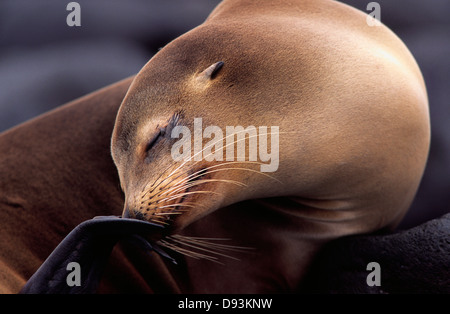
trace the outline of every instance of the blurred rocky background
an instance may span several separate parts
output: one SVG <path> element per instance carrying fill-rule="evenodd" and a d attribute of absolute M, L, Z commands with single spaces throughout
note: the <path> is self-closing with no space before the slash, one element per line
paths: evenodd
<path fill-rule="evenodd" d="M 209 13 L 220 1 L 210 0 L 78 0 L 81 7 L 81 27 L 69 27 L 66 23 L 68 1 L 56 0 L 0 0 L 0 132 L 69 101 L 136 73 L 157 51 L 171 40 L 202 23 Z M 415 57 L 422 71 L 428 88 L 432 129 L 432 141 L 429 160 L 423 180 L 414 203 L 399 229 L 409 228 L 450 211 L 450 20 L 450 0 L 406 0 L 400 1 L 380 0 L 382 22 L 392 29 L 407 45 Z M 364 11 L 370 1 L 364 0 L 341 1 Z"/>

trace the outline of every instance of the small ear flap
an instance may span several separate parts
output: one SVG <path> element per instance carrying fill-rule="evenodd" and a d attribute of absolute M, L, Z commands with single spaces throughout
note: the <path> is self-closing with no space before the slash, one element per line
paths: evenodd
<path fill-rule="evenodd" d="M 206 82 L 214 78 L 218 72 L 222 67 L 224 64 L 223 60 L 218 62 L 213 64 L 206 69 L 197 76 L 197 80 L 200 82 Z"/>

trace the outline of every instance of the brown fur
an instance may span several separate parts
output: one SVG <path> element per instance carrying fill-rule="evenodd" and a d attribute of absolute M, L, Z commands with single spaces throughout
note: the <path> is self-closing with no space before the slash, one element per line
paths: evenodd
<path fill-rule="evenodd" d="M 198 197 L 202 205 L 174 220 L 180 234 L 201 237 L 229 238 L 225 243 L 254 248 L 249 251 L 232 253 L 240 261 L 221 258 L 224 265 L 177 255 L 179 265 L 169 265 L 158 257 L 145 257 L 137 252 L 131 260 L 120 255 L 107 269 L 102 291 L 179 292 L 291 292 L 298 288 L 315 254 L 324 242 L 344 235 L 369 232 L 396 224 L 405 213 L 417 189 L 426 160 L 429 142 L 429 128 L 426 92 L 420 72 L 414 60 L 399 39 L 384 27 L 371 29 L 365 22 L 365 15 L 349 7 L 333 1 L 247 1 L 225 0 L 211 15 L 205 23 L 166 46 L 146 65 L 134 80 L 117 117 L 112 144 L 112 151 L 126 196 L 125 209 L 137 212 L 135 199 L 147 184 L 159 176 L 170 163 L 169 143 L 155 147 L 156 157 L 145 164 L 142 152 L 157 127 L 165 124 L 175 111 L 182 109 L 186 125 L 195 117 L 202 117 L 205 123 L 224 127 L 228 125 L 280 125 L 280 131 L 295 131 L 295 136 L 280 137 L 280 168 L 274 175 L 284 184 L 279 184 L 256 174 L 243 176 L 241 171 L 229 171 L 226 175 L 247 184 L 251 189 L 235 188 L 225 184 L 209 184 L 208 189 L 222 193 L 221 197 Z M 116 111 L 129 85 L 129 80 L 86 97 L 1 135 L 0 190 L 1 212 L 1 292 L 16 292 L 43 261 L 62 238 L 77 224 L 96 215 L 119 214 L 124 202 L 108 146 Z M 197 80 L 198 75 L 212 64 L 224 60 L 224 65 L 213 80 Z"/>
<path fill-rule="evenodd" d="M 192 127 L 193 118 L 202 117 L 205 125 L 230 126 L 280 126 L 280 136 L 280 165 L 278 171 L 271 173 L 281 184 L 259 174 L 236 170 L 207 175 L 208 179 L 232 179 L 246 184 L 248 188 L 222 183 L 204 184 L 200 189 L 216 192 L 220 195 L 199 194 L 187 197 L 181 204 L 195 204 L 180 215 L 166 217 L 173 231 L 189 235 L 233 238 L 235 244 L 256 247 L 258 253 L 245 255 L 240 262 L 229 262 L 226 268 L 202 265 L 205 261 L 186 260 L 192 292 L 266 292 L 293 289 L 301 279 L 316 250 L 326 241 L 348 234 L 367 233 L 396 225 L 410 206 L 420 181 L 428 154 L 430 132 L 426 89 L 418 66 L 404 44 L 386 27 L 369 27 L 366 22 L 366 15 L 348 6 L 332 1 L 263 1 L 225 0 L 211 14 L 205 23 L 173 41 L 152 58 L 136 77 L 119 111 L 112 140 L 112 152 L 126 196 L 125 214 L 142 219 L 154 220 L 162 205 L 170 206 L 181 200 L 156 202 L 161 196 L 152 188 L 173 169 L 170 151 L 173 141 L 167 135 L 150 150 L 146 151 L 147 144 L 175 113 L 182 112 L 181 124 Z M 221 60 L 225 64 L 213 79 L 204 80 L 207 67 Z M 186 164 L 181 178 L 212 164 L 201 162 Z M 180 183 L 174 180 L 169 187 Z"/>
<path fill-rule="evenodd" d="M 130 83 L 131 78 L 74 101 L 51 112 L 0 134 L 0 249 L 0 293 L 16 293 L 37 269 L 61 240 L 70 230 L 83 221 L 98 215 L 119 215 L 122 207 L 123 197 L 109 151 L 109 140 L 117 110 Z M 106 276 L 105 281 L 112 287 L 120 281 L 117 277 Z M 117 265 L 109 266 L 117 273 Z"/>

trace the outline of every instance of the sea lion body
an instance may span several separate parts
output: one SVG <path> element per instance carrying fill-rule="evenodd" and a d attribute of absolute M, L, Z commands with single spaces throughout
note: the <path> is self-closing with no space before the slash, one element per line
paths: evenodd
<path fill-rule="evenodd" d="M 250 200 L 254 211 L 245 222 L 255 220 L 267 228 L 256 236 L 279 243 L 275 262 L 259 263 L 261 269 L 273 269 L 273 264 L 300 275 L 320 243 L 343 235 L 371 232 L 396 225 L 410 206 L 419 184 L 428 154 L 430 132 L 426 89 L 419 69 L 413 57 L 401 41 L 386 26 L 370 27 L 366 15 L 348 6 L 332 1 L 263 1 L 255 2 L 226 0 L 217 7 L 203 24 L 170 43 L 154 56 L 135 78 L 119 110 L 112 139 L 112 152 L 126 197 L 124 215 L 141 219 L 165 219 L 175 233 L 217 209 Z M 182 188 L 192 174 L 204 172 L 221 163 L 201 161 L 181 164 L 173 161 L 169 153 L 174 141 L 169 135 L 174 115 L 177 125 L 192 127 L 195 118 L 201 117 L 204 125 L 219 126 L 223 131 L 228 126 L 279 126 L 279 168 L 268 177 L 254 172 L 232 169 L 201 176 L 209 180 L 232 180 L 245 184 L 246 188 L 226 182 L 209 182 Z M 186 194 L 176 200 L 164 198 L 167 194 L 155 190 L 175 187 Z M 277 224 L 267 219 L 271 214 L 284 220 L 283 231 L 272 226 Z M 179 204 L 189 204 L 189 208 L 176 215 L 168 215 Z M 224 65 L 213 76 L 206 70 L 219 61 Z M 241 224 L 228 227 L 238 234 Z M 236 211 L 248 210 L 243 204 Z M 218 193 L 210 195 L 197 190 Z M 172 208 L 164 211 L 161 206 Z"/>
<path fill-rule="evenodd" d="M 0 293 L 17 293 L 59 243 L 72 229 L 83 221 L 99 215 L 119 215 L 123 204 L 123 196 L 120 190 L 116 171 L 110 155 L 109 141 L 118 108 L 132 80 L 129 78 L 87 95 L 20 125 L 1 133 L 0 138 L 0 261 Z M 136 278 L 136 272 L 129 272 L 125 266 L 130 264 L 120 255 L 115 255 L 117 263 L 109 268 L 99 291 L 125 291 L 118 287 L 126 287 L 133 291 L 128 284 L 120 285 L 125 282 L 116 276 L 118 272 L 127 273 L 130 278 Z"/>
<path fill-rule="evenodd" d="M 114 278 L 128 288 L 129 278 L 146 291 L 167 291 L 197 293 L 289 292 L 306 289 L 301 283 L 316 254 L 325 242 L 345 235 L 371 232 L 395 226 L 406 212 L 418 187 L 425 165 L 429 144 L 429 122 L 426 90 L 419 68 L 403 43 L 384 26 L 370 28 L 363 13 L 335 1 L 248 1 L 224 0 L 203 24 L 170 43 L 154 56 L 133 80 L 117 115 L 111 142 L 112 154 L 125 195 L 124 216 L 167 223 L 166 232 L 153 241 L 174 241 L 174 234 L 199 242 L 195 237 L 218 238 L 231 240 L 212 240 L 252 249 L 223 253 L 239 260 L 219 256 L 221 264 L 205 259 L 177 256 L 178 266 L 154 257 L 136 264 L 142 276 L 150 279 L 144 282 L 134 271 L 132 277 Z M 72 107 L 80 116 L 60 112 L 10 133 L 2 134 L 1 147 L 15 147 L 12 153 L 4 157 L 3 170 L 22 180 L 2 177 L 3 216 L 10 218 L 9 230 L 22 230 L 19 235 L 7 231 L 2 239 L 2 269 L 7 279 L 3 291 L 17 290 L 69 230 L 78 223 L 93 216 L 113 214 L 121 205 L 122 199 L 113 165 L 105 162 L 105 132 L 111 132 L 113 115 L 129 83 L 112 90 L 112 98 L 98 96 L 112 106 L 97 117 L 89 107 L 95 99 L 87 100 L 87 106 Z M 279 164 L 277 170 L 263 175 L 258 164 L 229 164 L 224 171 L 210 172 L 221 167 L 219 161 L 174 162 L 170 149 L 176 141 L 169 131 L 176 126 L 186 126 L 192 130 L 194 118 L 202 118 L 204 126 L 217 126 L 223 130 L 228 126 L 279 126 Z M 19 157 L 36 148 L 40 155 L 26 161 L 33 163 L 24 168 Z M 52 156 L 66 156 L 67 151 L 72 152 L 70 159 L 60 158 L 62 169 L 54 168 Z M 59 182 L 65 168 L 73 170 L 72 181 Z M 23 182 L 40 184 L 23 191 Z M 36 248 L 43 238 L 48 241 L 41 251 Z M 62 132 L 67 126 L 67 119 L 73 122 L 69 129 L 78 131 Z M 53 191 L 58 186 L 71 187 L 65 191 Z M 162 194 L 178 188 L 181 194 Z M 122 272 L 130 267 L 130 263 L 122 262 Z M 40 169 L 30 178 L 29 168 Z M 10 172 L 12 165 L 24 173 Z M 51 187 L 47 198 L 43 192 L 45 187 Z M 16 247 L 25 249 L 17 256 Z M 54 134 L 61 135 L 48 144 Z M 71 204 L 63 213 L 61 206 Z M 55 201 L 55 193 L 63 198 Z M 74 149 L 74 143 L 84 148 Z"/>
<path fill-rule="evenodd" d="M 81 97 L 0 134 L 0 293 L 19 293 L 26 283 L 36 288 L 32 293 L 65 293 L 71 289 L 76 292 L 89 291 L 91 286 L 97 287 L 96 293 L 176 293 L 181 291 L 160 256 L 120 241 L 109 255 L 108 246 L 115 243 L 115 237 L 129 228 L 120 223 L 117 227 L 114 222 L 101 221 L 102 227 L 92 225 L 88 233 L 70 237 L 72 231 L 78 230 L 96 216 L 121 215 L 124 199 L 116 169 L 112 160 L 110 150 L 110 139 L 118 109 L 133 78 L 130 77 Z M 79 262 L 83 278 L 80 287 L 68 287 L 66 279 L 72 271 L 66 269 L 69 262 Z M 69 252 L 66 264 L 57 265 L 65 255 L 60 252 Z M 48 279 L 48 287 L 43 285 L 43 271 Z M 90 236 L 89 233 L 101 235 L 100 239 Z M 102 238 L 105 231 L 109 234 L 107 239 Z M 96 275 L 101 280 L 95 284 Z M 90 282 L 84 278 L 88 273 Z"/>
<path fill-rule="evenodd" d="M 332 1 L 250 1 L 224 0 L 203 24 L 170 43 L 151 59 L 135 78 L 119 110 L 112 139 L 112 152 L 126 197 L 124 216 L 168 224 L 168 233 L 197 234 L 228 237 L 240 245 L 257 247 L 257 253 L 230 264 L 226 269 L 204 266 L 201 273 L 191 277 L 196 292 L 263 292 L 278 291 L 253 283 L 271 280 L 281 290 L 292 290 L 300 281 L 314 254 L 324 242 L 344 235 L 366 233 L 395 226 L 407 211 L 417 190 L 427 160 L 430 132 L 426 88 L 417 64 L 405 45 L 386 26 L 370 27 L 366 15 L 348 6 Z M 174 162 L 170 154 L 175 140 L 169 135 L 175 124 L 192 128 L 194 119 L 200 117 L 205 125 L 219 126 L 223 131 L 228 126 L 279 126 L 279 168 L 268 176 L 261 175 L 254 166 L 233 164 L 228 171 L 207 172 L 225 161 L 204 161 Z M 197 185 L 190 184 L 193 173 L 205 180 Z M 246 185 L 244 187 L 219 180 L 232 180 Z M 179 193 L 168 199 L 174 189 Z M 245 166 L 256 171 L 244 171 Z"/>

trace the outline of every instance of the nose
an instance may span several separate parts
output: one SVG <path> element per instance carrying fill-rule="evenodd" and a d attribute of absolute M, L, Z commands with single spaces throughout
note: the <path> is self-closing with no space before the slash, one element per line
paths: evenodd
<path fill-rule="evenodd" d="M 145 216 L 140 212 L 132 209 L 129 209 L 127 205 L 124 210 L 122 214 L 122 217 L 125 218 L 134 218 L 140 220 L 145 220 Z"/>

